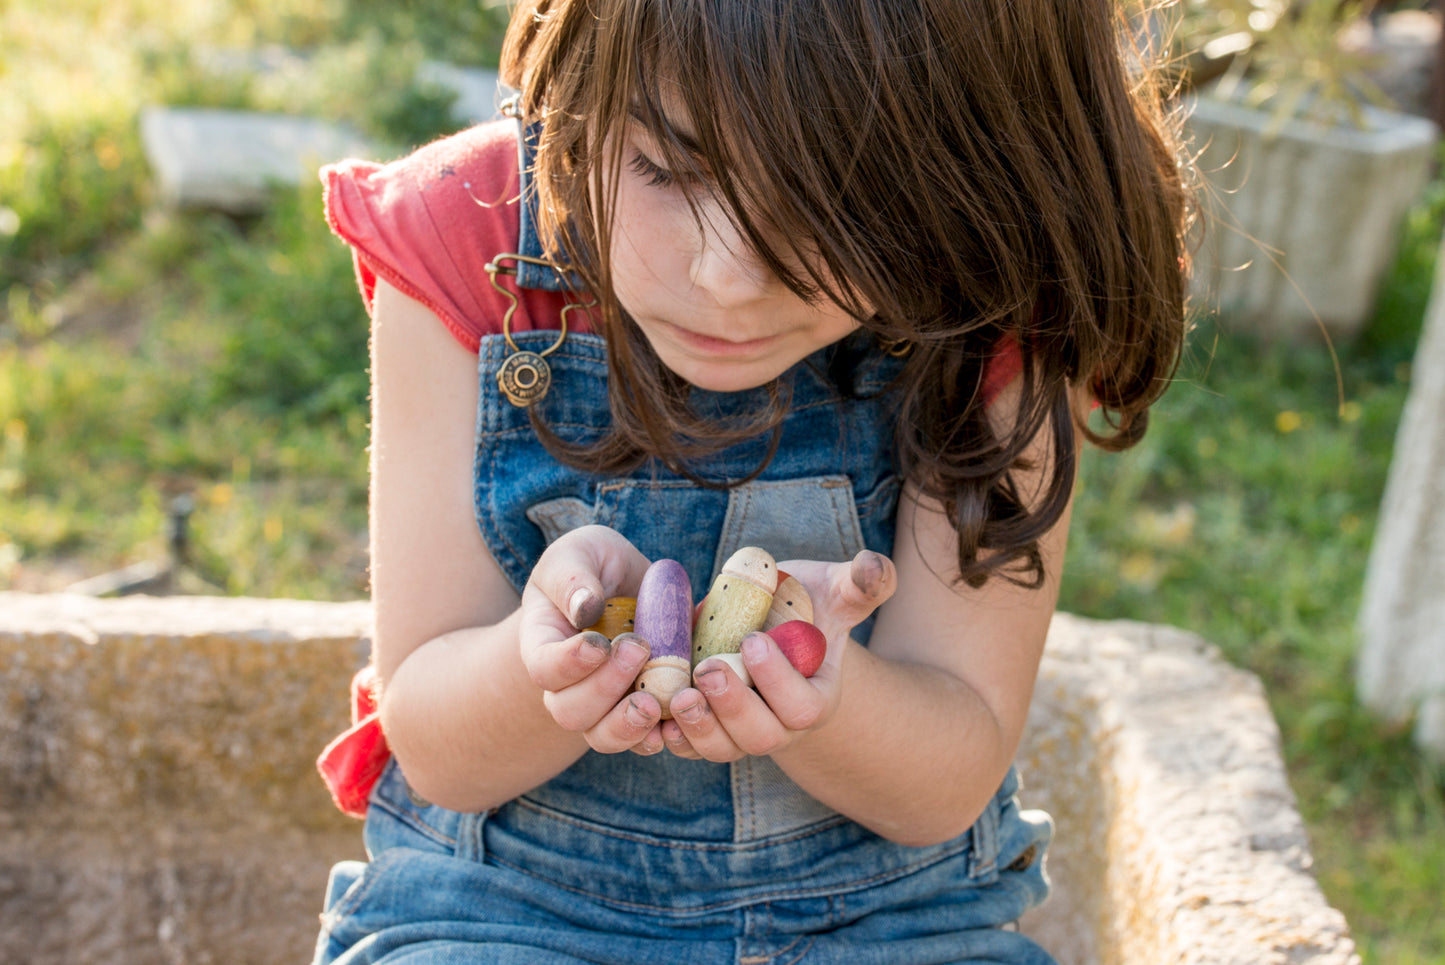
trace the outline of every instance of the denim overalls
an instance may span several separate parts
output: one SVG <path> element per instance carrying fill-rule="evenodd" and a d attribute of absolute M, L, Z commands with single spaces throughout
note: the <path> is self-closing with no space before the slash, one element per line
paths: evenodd
<path fill-rule="evenodd" d="M 903 965 L 952 962 L 1053 963 L 1035 943 L 1007 926 L 1047 894 L 1041 859 L 1051 830 L 1047 815 L 1019 810 L 1012 770 L 973 828 L 948 843 L 916 848 L 894 845 L 812 799 L 766 757 L 719 764 L 675 757 L 588 753 L 557 778 L 482 815 L 451 812 L 413 797 L 393 760 L 372 796 L 364 832 L 370 863 L 344 862 L 332 870 L 317 963 L 598 963 L 680 965 Z M 512 350 L 500 334 L 481 339 L 475 477 L 476 519 L 491 551 L 519 593 L 547 543 L 576 526 L 599 522 L 623 533 L 649 558 L 672 557 L 684 565 L 699 597 L 729 554 L 745 544 L 765 547 L 778 559 L 848 560 L 864 547 L 890 553 L 899 485 L 890 460 L 893 415 L 885 389 L 897 363 L 858 336 L 816 354 L 790 371 L 793 401 L 777 453 L 758 479 L 725 490 L 700 487 L 654 463 L 625 478 L 600 478 L 563 466 L 540 446 L 527 415 L 498 392 L 497 369 Z M 571 334 L 547 358 L 554 382 L 540 405 L 547 424 L 569 441 L 597 438 L 609 424 L 605 346 L 599 336 Z M 756 466 L 767 445 L 756 441 L 727 450 L 705 468 L 712 478 L 742 478 Z M 843 398 L 826 374 L 830 354 L 838 350 L 859 356 L 854 398 Z M 757 410 L 760 393 L 699 394 L 699 406 L 722 415 Z M 516 345 L 539 353 L 556 342 L 557 332 L 519 333 Z M 523 213 L 523 253 L 536 253 L 535 234 Z M 524 284 L 556 285 L 553 272 L 518 276 Z M 868 624 L 853 635 L 866 642 Z"/>

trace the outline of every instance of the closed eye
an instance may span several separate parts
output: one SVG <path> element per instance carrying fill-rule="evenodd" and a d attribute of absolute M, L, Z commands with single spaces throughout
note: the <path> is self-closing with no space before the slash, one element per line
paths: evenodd
<path fill-rule="evenodd" d="M 634 151 L 629 166 L 633 172 L 643 179 L 647 185 L 655 187 L 670 187 L 678 184 L 681 180 L 678 175 L 658 165 L 640 152 Z"/>

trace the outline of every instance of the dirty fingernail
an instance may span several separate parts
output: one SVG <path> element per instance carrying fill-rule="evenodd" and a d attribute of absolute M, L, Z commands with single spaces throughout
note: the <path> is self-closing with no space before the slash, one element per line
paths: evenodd
<path fill-rule="evenodd" d="M 595 631 L 584 631 L 581 635 L 580 645 L 578 649 L 578 657 L 583 663 L 594 666 L 601 664 L 610 653 L 612 644 L 605 635 Z"/>
<path fill-rule="evenodd" d="M 624 634 L 619 636 L 612 641 L 613 646 L 618 649 L 617 658 L 620 664 L 627 669 L 638 669 L 650 657 L 650 649 L 637 637 L 630 634 Z"/>
<path fill-rule="evenodd" d="M 627 721 L 634 726 L 650 726 L 654 719 L 652 715 L 641 707 L 638 697 L 634 697 L 629 700 L 625 713 Z"/>
<path fill-rule="evenodd" d="M 762 633 L 751 633 L 743 640 L 741 646 L 742 654 L 746 663 L 755 664 L 764 660 L 767 654 L 767 647 L 768 641 Z"/>
<path fill-rule="evenodd" d="M 677 719 L 690 724 L 698 722 L 703 717 L 703 706 L 700 701 L 694 699 L 682 706 L 679 701 L 674 700 L 670 708 L 672 715 Z"/>
<path fill-rule="evenodd" d="M 727 685 L 726 676 L 722 670 L 711 670 L 698 675 L 697 680 L 698 688 L 707 696 L 717 696 L 725 690 Z"/>
<path fill-rule="evenodd" d="M 588 587 L 578 587 L 570 596 L 568 602 L 569 618 L 574 626 L 579 628 L 588 627 L 597 622 L 601 614 L 601 608 L 598 600 Z"/>
<path fill-rule="evenodd" d="M 881 555 L 873 551 L 863 551 L 855 559 L 855 564 L 851 572 L 854 584 L 870 596 L 876 596 L 881 591 L 886 575 L 886 569 Z"/>

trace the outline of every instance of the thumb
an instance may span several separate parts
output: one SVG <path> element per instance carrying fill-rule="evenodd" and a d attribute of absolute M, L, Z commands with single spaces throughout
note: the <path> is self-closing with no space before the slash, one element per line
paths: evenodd
<path fill-rule="evenodd" d="M 565 615 L 575 629 L 582 629 L 593 624 L 601 617 L 607 597 L 621 593 L 634 593 L 649 562 L 628 540 L 606 527 L 593 525 L 569 532 L 557 540 L 544 552 L 533 571 L 524 595 L 524 605 L 528 600 L 528 590 L 538 594 L 537 603 L 551 606 Z"/>
<path fill-rule="evenodd" d="M 789 561 L 779 564 L 780 568 L 800 578 L 814 593 L 815 624 L 830 638 L 840 633 L 845 633 L 865 619 L 892 596 L 897 587 L 897 571 L 891 559 L 875 551 L 863 550 L 849 562 L 825 564 L 800 561 Z"/>

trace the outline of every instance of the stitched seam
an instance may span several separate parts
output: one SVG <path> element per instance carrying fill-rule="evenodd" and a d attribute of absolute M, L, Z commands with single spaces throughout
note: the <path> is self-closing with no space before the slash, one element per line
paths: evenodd
<path fill-rule="evenodd" d="M 492 539 L 499 540 L 511 557 L 504 564 L 509 580 L 519 592 L 525 585 L 528 574 L 522 572 L 522 555 L 509 539 L 503 528 L 495 522 L 499 512 L 496 481 L 497 454 L 495 445 L 485 446 L 487 457 L 487 516 L 482 531 L 483 539 L 497 556 Z M 485 404 L 491 406 L 496 404 L 496 400 L 489 398 Z"/>
<path fill-rule="evenodd" d="M 413 813 L 399 808 L 379 796 L 372 800 L 372 804 L 389 813 L 404 824 L 436 842 L 455 851 L 456 840 L 423 821 Z"/>
<path fill-rule="evenodd" d="M 847 822 L 847 818 L 840 816 L 826 819 L 808 827 L 779 837 L 752 842 L 694 842 L 675 839 L 663 839 L 602 826 L 576 818 L 568 814 L 539 804 L 524 797 L 518 797 L 513 802 L 516 806 L 542 816 L 603 837 L 677 851 L 747 853 L 804 840 L 831 830 Z"/>
<path fill-rule="evenodd" d="M 853 892 L 901 878 L 955 856 L 957 852 L 951 852 L 937 857 L 853 881 L 749 895 L 691 907 L 681 912 L 673 905 L 656 905 L 611 897 L 551 879 L 532 870 L 489 853 L 488 860 L 536 880 L 543 881 L 564 891 L 583 896 L 607 906 L 632 910 L 667 913 L 674 917 L 685 917 L 705 914 L 732 907 L 739 908 L 771 901 L 788 900 L 836 895 L 842 889 Z"/>
<path fill-rule="evenodd" d="M 779 963 L 779 965 L 793 965 L 801 960 L 811 948 L 816 940 L 816 936 L 800 936 L 787 946 L 779 950 L 774 957 L 776 957 L 786 953 L 793 948 L 801 941 L 806 940 L 807 943 L 795 956 L 784 963 Z"/>

